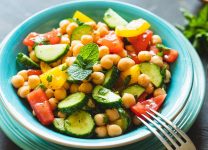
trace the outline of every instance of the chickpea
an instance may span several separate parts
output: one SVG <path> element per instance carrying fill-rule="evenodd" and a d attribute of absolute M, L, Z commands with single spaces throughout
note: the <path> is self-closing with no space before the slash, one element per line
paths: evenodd
<path fill-rule="evenodd" d="M 57 108 L 58 100 L 55 98 L 51 98 L 48 100 L 52 110 L 55 110 Z"/>
<path fill-rule="evenodd" d="M 101 66 L 105 69 L 111 69 L 113 65 L 113 61 L 110 59 L 108 55 L 104 55 L 106 56 L 102 57 L 100 62 Z"/>
<path fill-rule="evenodd" d="M 61 64 L 62 62 L 60 58 L 59 60 L 50 64 L 52 67 L 55 67 Z"/>
<path fill-rule="evenodd" d="M 97 42 L 100 38 L 100 32 L 96 31 L 94 31 L 93 36 L 93 40 L 96 44 Z"/>
<path fill-rule="evenodd" d="M 153 35 L 151 41 L 153 45 L 154 45 L 162 43 L 162 40 L 160 36 L 158 35 Z"/>
<path fill-rule="evenodd" d="M 149 61 L 150 61 L 151 57 L 151 55 L 149 51 L 140 51 L 138 55 L 138 60 L 142 62 Z"/>
<path fill-rule="evenodd" d="M 95 130 L 96 135 L 101 138 L 104 137 L 108 136 L 108 134 L 106 126 L 102 126 L 100 127 L 96 127 Z"/>
<path fill-rule="evenodd" d="M 58 117 L 61 118 L 65 118 L 66 116 L 66 114 L 59 111 L 57 114 Z"/>
<path fill-rule="evenodd" d="M 108 117 L 104 114 L 96 114 L 94 117 L 95 122 L 97 126 L 101 126 L 106 125 L 106 124 L 108 121 Z"/>
<path fill-rule="evenodd" d="M 111 59 L 112 60 L 113 60 L 114 65 L 117 65 L 121 58 L 120 56 L 116 54 L 111 54 L 113 55 L 109 55 Z"/>
<path fill-rule="evenodd" d="M 65 63 L 69 66 L 71 66 L 74 62 L 76 59 L 76 57 L 68 57 L 65 59 Z"/>
<path fill-rule="evenodd" d="M 120 71 L 124 71 L 128 69 L 134 65 L 135 65 L 135 63 L 132 59 L 128 58 L 121 58 L 119 62 L 118 63 L 118 68 Z"/>
<path fill-rule="evenodd" d="M 166 73 L 164 83 L 169 83 L 171 78 L 171 74 L 169 70 L 166 69 Z"/>
<path fill-rule="evenodd" d="M 81 40 L 82 44 L 86 45 L 86 44 L 94 42 L 93 41 L 93 37 L 90 35 L 83 35 L 81 38 Z"/>
<path fill-rule="evenodd" d="M 91 21 L 93 22 L 86 22 L 85 24 L 90 26 L 94 29 L 96 29 L 97 26 L 95 22 Z"/>
<path fill-rule="evenodd" d="M 112 137 L 121 135 L 122 134 L 122 130 L 121 127 L 115 124 L 111 124 L 113 125 L 108 125 L 107 127 L 108 135 Z"/>
<path fill-rule="evenodd" d="M 30 87 L 28 86 L 23 86 L 19 88 L 17 92 L 18 95 L 22 98 L 26 98 L 27 96 L 30 92 Z"/>
<path fill-rule="evenodd" d="M 45 94 L 46 92 L 46 94 L 49 99 L 53 97 L 54 95 L 54 91 L 51 89 L 46 89 Z"/>
<path fill-rule="evenodd" d="M 58 100 L 60 100 L 64 99 L 67 95 L 66 90 L 63 88 L 59 89 L 56 89 L 54 93 L 54 97 Z"/>
<path fill-rule="evenodd" d="M 40 79 L 38 75 L 32 75 L 28 77 L 28 84 L 31 89 L 35 89 L 40 83 Z"/>
<path fill-rule="evenodd" d="M 86 82 L 84 83 L 83 83 L 80 85 L 78 90 L 81 92 L 86 93 L 92 93 L 92 91 L 93 87 L 91 83 L 87 82 Z"/>
<path fill-rule="evenodd" d="M 22 86 L 28 86 L 28 82 L 24 82 L 24 85 Z"/>
<path fill-rule="evenodd" d="M 75 56 L 75 57 L 80 53 L 80 49 L 84 46 L 82 43 L 79 43 L 75 45 L 72 50 L 73 52 L 73 56 Z"/>
<path fill-rule="evenodd" d="M 108 117 L 110 121 L 114 121 L 118 119 L 119 119 L 120 116 L 117 110 L 118 109 L 108 109 L 104 112 L 106 112 L 106 114 Z"/>
<path fill-rule="evenodd" d="M 130 51 L 135 51 L 134 47 L 131 45 L 126 45 L 125 48 L 126 50 L 132 52 Z"/>
<path fill-rule="evenodd" d="M 157 96 L 166 94 L 166 91 L 165 90 L 161 88 L 157 88 L 157 90 L 156 88 L 153 94 L 154 97 L 158 97 Z"/>
<path fill-rule="evenodd" d="M 97 24 L 97 28 L 103 27 L 108 28 L 106 24 L 102 22 L 98 22 Z"/>
<path fill-rule="evenodd" d="M 148 75 L 144 74 L 140 74 L 138 77 L 138 84 L 144 87 L 147 87 L 149 85 L 150 81 L 150 79 Z"/>
<path fill-rule="evenodd" d="M 70 87 L 70 84 L 67 82 L 65 82 L 63 86 L 67 91 Z"/>
<path fill-rule="evenodd" d="M 129 108 L 134 105 L 136 104 L 136 102 L 135 97 L 131 94 L 127 93 L 124 93 L 123 97 L 122 95 L 122 104 L 126 107 L 124 108 Z"/>
<path fill-rule="evenodd" d="M 142 122 L 136 117 L 138 116 L 133 116 L 133 120 L 132 120 L 134 125 L 138 125 L 137 126 L 142 124 Z"/>
<path fill-rule="evenodd" d="M 27 81 L 28 79 L 28 75 L 27 70 L 21 70 L 23 71 L 19 71 L 18 74 L 19 75 L 21 75 L 24 79 L 24 81 Z"/>
<path fill-rule="evenodd" d="M 39 62 L 39 59 L 36 57 L 35 52 L 36 51 L 31 51 L 29 54 L 30 58 L 35 62 Z"/>
<path fill-rule="evenodd" d="M 117 54 L 122 58 L 127 57 L 127 55 L 128 55 L 126 50 L 123 50 Z"/>
<path fill-rule="evenodd" d="M 79 86 L 78 84 L 72 84 L 70 88 L 70 93 L 74 93 L 78 92 Z"/>
<path fill-rule="evenodd" d="M 72 33 L 74 29 L 78 27 L 78 24 L 74 22 L 73 22 L 69 24 L 68 24 L 66 28 L 66 33 L 70 36 Z"/>
<path fill-rule="evenodd" d="M 102 68 L 101 64 L 97 64 L 93 65 L 93 70 L 94 72 L 98 72 L 102 71 Z"/>
<path fill-rule="evenodd" d="M 149 83 L 145 90 L 145 92 L 149 94 L 153 93 L 154 89 L 154 87 L 152 83 Z"/>
<path fill-rule="evenodd" d="M 101 27 L 98 27 L 97 31 L 99 32 L 101 37 L 103 37 L 107 34 L 108 34 L 109 31 L 107 27 L 103 26 L 99 26 Z"/>
<path fill-rule="evenodd" d="M 150 61 L 150 62 L 155 64 L 161 67 L 163 66 L 163 62 L 162 57 L 155 55 L 154 57 L 153 55 Z"/>
<path fill-rule="evenodd" d="M 12 85 L 16 88 L 18 88 L 24 85 L 24 78 L 20 75 L 16 75 L 12 77 L 11 81 Z"/>
<path fill-rule="evenodd" d="M 67 34 L 63 35 L 61 37 L 60 43 L 63 44 L 69 44 L 70 42 L 69 38 Z"/>
<path fill-rule="evenodd" d="M 73 49 L 74 46 L 81 43 L 81 41 L 79 40 L 75 40 L 71 41 L 71 48 Z"/>
<path fill-rule="evenodd" d="M 99 49 L 99 58 L 101 58 L 106 55 L 110 53 L 109 50 L 110 49 L 106 46 L 100 46 Z"/>
<path fill-rule="evenodd" d="M 103 83 L 105 78 L 105 75 L 101 72 L 93 72 L 91 75 L 91 76 L 93 83 L 97 84 L 98 85 Z"/>
<path fill-rule="evenodd" d="M 72 48 L 70 48 L 66 55 L 68 57 L 74 56 L 73 55 L 73 51 L 70 49 Z"/>
<path fill-rule="evenodd" d="M 66 28 L 69 24 L 70 23 L 69 20 L 65 19 L 63 20 L 59 23 L 59 26 L 62 34 L 66 33 Z"/>

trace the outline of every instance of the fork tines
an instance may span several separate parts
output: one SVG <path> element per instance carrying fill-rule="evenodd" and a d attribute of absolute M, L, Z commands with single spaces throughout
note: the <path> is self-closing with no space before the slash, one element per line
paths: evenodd
<path fill-rule="evenodd" d="M 142 114 L 141 116 L 143 117 L 136 117 L 160 140 L 167 149 L 171 150 L 185 148 L 183 145 L 186 144 L 186 145 L 190 143 L 193 145 L 193 144 L 188 136 L 182 131 L 174 124 L 169 120 L 164 117 L 164 116 L 152 109 L 150 109 L 147 113 L 149 116 Z M 195 149 L 195 147 L 189 147 L 189 150 L 194 149 Z M 153 125 L 148 124 L 147 122 L 148 121 L 149 122 Z M 152 117 L 155 121 L 149 118 Z M 146 121 L 144 120 L 148 120 Z"/>

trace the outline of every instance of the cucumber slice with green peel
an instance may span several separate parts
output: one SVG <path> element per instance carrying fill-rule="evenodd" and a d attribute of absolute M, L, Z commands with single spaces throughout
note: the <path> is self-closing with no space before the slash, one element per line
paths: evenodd
<path fill-rule="evenodd" d="M 39 68 L 41 67 L 30 58 L 26 55 L 23 53 L 18 53 L 17 58 L 16 56 L 16 60 L 22 64 L 27 67 L 38 68 Z"/>
<path fill-rule="evenodd" d="M 104 16 L 103 20 L 104 20 L 109 27 L 113 29 L 117 26 L 124 26 L 128 24 L 128 22 L 119 15 L 113 10 L 109 8 L 105 13 Z"/>
<path fill-rule="evenodd" d="M 122 129 L 123 133 L 124 132 L 130 127 L 131 123 L 131 118 L 129 114 L 122 108 L 118 108 L 119 116 L 120 114 L 120 119 L 117 120 L 112 123 L 119 125 Z"/>
<path fill-rule="evenodd" d="M 53 45 L 39 45 L 35 47 L 35 54 L 37 58 L 47 63 L 51 63 L 56 61 L 67 53 L 69 49 L 69 46 L 66 44 L 57 44 Z"/>
<path fill-rule="evenodd" d="M 138 85 L 135 85 L 131 86 L 123 90 L 122 94 L 127 93 L 131 94 L 138 98 L 145 90 L 144 88 Z"/>
<path fill-rule="evenodd" d="M 160 67 L 155 64 L 151 63 L 143 63 L 139 64 L 140 66 L 140 71 L 144 74 L 148 75 L 150 77 L 150 81 L 157 87 L 158 87 L 162 84 L 163 80 L 163 76 L 161 75 L 161 71 Z"/>
<path fill-rule="evenodd" d="M 88 99 L 86 95 L 85 94 L 81 92 L 77 92 L 77 93 L 72 94 L 67 97 L 58 104 L 58 108 L 61 112 L 69 114 L 75 112 L 73 111 L 77 111 L 77 110 L 82 108 L 86 103 Z"/>
<path fill-rule="evenodd" d="M 55 118 L 53 122 L 53 124 L 56 130 L 60 132 L 65 133 L 64 120 L 64 118 Z"/>
<path fill-rule="evenodd" d="M 92 94 L 93 98 L 96 102 L 97 103 L 102 107 L 107 108 L 117 108 L 121 106 L 121 97 L 110 90 L 102 86 L 99 85 L 95 87 Z"/>
<path fill-rule="evenodd" d="M 72 136 L 79 137 L 86 137 L 90 135 L 91 135 L 94 130 L 95 124 L 93 119 L 91 115 L 88 112 L 81 110 L 73 113 L 66 119 L 65 120 L 64 125 L 66 132 L 66 133 Z"/>
<path fill-rule="evenodd" d="M 108 71 L 105 75 L 105 79 L 103 83 L 103 86 L 107 88 L 111 89 L 116 82 L 119 76 L 119 72 L 120 73 L 118 69 L 114 66 L 113 66 L 111 70 Z"/>
<path fill-rule="evenodd" d="M 71 37 L 71 41 L 76 40 L 80 40 L 83 35 L 92 35 L 93 31 L 92 27 L 88 25 L 82 25 L 78 27 L 73 30 Z"/>

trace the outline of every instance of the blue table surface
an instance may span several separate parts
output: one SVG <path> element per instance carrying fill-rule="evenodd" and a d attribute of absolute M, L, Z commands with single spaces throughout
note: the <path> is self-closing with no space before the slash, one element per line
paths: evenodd
<path fill-rule="evenodd" d="M 68 0 L 28 0 L 29 1 L 23 0 L 1 0 L 0 9 L 1 10 L 0 17 L 0 41 L 15 27 L 20 23 L 35 13 L 43 9 L 63 2 L 67 2 Z M 180 8 L 185 8 L 189 10 L 195 14 L 203 4 L 198 0 L 140 0 L 119 0 L 126 2 L 142 7 L 152 12 L 168 21 L 174 25 L 179 24 L 185 24 L 185 21 L 180 11 Z M 205 102 L 194 124 L 191 128 L 188 133 L 189 137 L 191 138 L 198 149 L 203 150 L 208 150 L 208 116 L 207 118 L 208 110 L 208 87 L 206 90 Z M 0 150 L 20 150 L 11 140 L 6 137 L 4 133 L 0 129 Z M 202 60 L 204 67 L 207 73 L 208 67 L 208 51 L 206 53 L 200 56 Z M 206 73 L 206 83 L 208 83 L 208 77 Z"/>

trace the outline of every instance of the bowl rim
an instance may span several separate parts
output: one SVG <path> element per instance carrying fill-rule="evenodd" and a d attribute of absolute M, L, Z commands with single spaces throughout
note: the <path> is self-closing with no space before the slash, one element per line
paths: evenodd
<path fill-rule="evenodd" d="M 109 148 L 121 146 L 133 143 L 144 139 L 150 136 L 152 132 L 148 131 L 147 131 L 145 136 L 138 138 L 136 137 L 138 136 L 129 137 L 127 141 L 127 139 L 123 140 L 123 139 L 119 140 L 116 142 L 114 141 L 107 143 L 106 142 L 101 144 L 97 143 L 80 143 L 78 138 L 77 141 L 79 142 L 65 141 L 56 138 L 55 136 L 51 136 L 50 134 L 43 132 L 37 128 L 36 128 L 29 123 L 27 121 L 21 114 L 17 112 L 13 106 L 9 103 L 2 92 L 1 87 L 0 88 L 0 96 L 5 107 L 14 119 L 18 122 L 28 130 L 42 138 L 46 140 L 54 143 L 72 147 L 83 148 L 89 148 L 93 149 L 102 148 Z M 3 41 L 1 45 L 1 46 L 7 43 L 8 39 L 24 24 L 31 20 L 32 18 L 45 12 L 57 8 L 55 7 L 60 7 L 66 5 L 76 3 L 101 2 L 100 3 L 104 2 L 107 3 L 112 3 L 120 5 L 125 5 L 129 7 L 132 7 L 136 9 L 139 9 L 152 16 L 156 18 L 157 20 L 162 22 L 172 30 L 173 31 L 178 33 L 176 34 L 180 34 L 181 38 L 183 37 L 182 34 L 177 31 L 171 24 L 167 22 L 163 19 L 155 15 L 147 10 L 129 3 L 122 2 L 109 0 L 86 0 L 84 1 L 76 1 L 63 3 L 58 5 L 52 6 L 36 13 L 24 21 L 14 29 L 8 35 Z M 182 96 L 185 100 L 189 95 L 191 91 L 192 85 L 193 82 L 191 81 L 191 84 L 187 91 L 189 91 L 187 93 Z M 174 119 L 180 112 L 186 103 L 186 101 L 184 101 L 182 107 L 181 105 L 179 109 L 178 107 L 178 113 L 177 113 L 170 119 Z M 190 72 L 190 76 L 187 80 L 192 80 L 193 74 L 193 69 L 191 74 Z M 193 67 L 192 64 L 191 62 L 191 67 Z M 1 55 L 1 50 L 0 53 Z M 190 56 L 189 52 L 188 53 Z"/>

